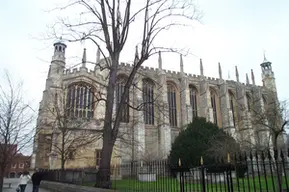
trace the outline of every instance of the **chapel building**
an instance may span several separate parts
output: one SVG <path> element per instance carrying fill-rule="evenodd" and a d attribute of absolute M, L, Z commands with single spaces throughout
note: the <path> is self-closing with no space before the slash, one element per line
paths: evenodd
<path fill-rule="evenodd" d="M 264 56 L 264 60 L 261 64 L 263 86 L 256 85 L 253 71 L 251 70 L 251 81 L 246 73 L 246 83 L 240 82 L 237 66 L 235 71 L 236 81 L 223 79 L 220 63 L 218 64 L 219 78 L 205 77 L 202 62 L 200 59 L 200 75 L 193 75 L 184 72 L 184 62 L 180 55 L 180 72 L 164 70 L 161 55 L 159 53 L 158 68 L 141 67 L 134 81 L 127 99 L 128 104 L 124 106 L 121 115 L 120 137 L 116 142 L 111 163 L 116 164 L 145 158 L 152 160 L 166 158 L 169 153 L 172 143 L 180 131 L 196 116 L 204 117 L 226 131 L 239 141 L 246 139 L 252 144 L 261 143 L 270 143 L 269 136 L 269 131 L 258 131 L 258 126 L 252 124 L 252 111 L 265 109 L 269 102 L 278 100 L 274 74 L 271 64 Z M 55 151 L 60 147 L 60 136 L 59 126 L 56 122 L 56 114 L 63 113 L 65 117 L 85 122 L 85 127 L 79 126 L 73 131 L 80 133 L 84 130 L 90 134 L 98 134 L 102 127 L 105 109 L 104 100 L 97 101 L 101 96 L 105 95 L 108 71 L 101 67 L 106 60 L 100 58 L 100 51 L 96 55 L 96 64 L 94 70 L 87 69 L 86 49 L 84 49 L 81 68 L 66 69 L 65 52 L 67 45 L 60 41 L 54 44 L 54 52 L 46 81 L 46 86 L 43 92 L 43 97 L 40 103 L 37 124 L 37 133 L 35 137 L 31 166 L 40 168 L 57 169 L 61 167 L 61 155 Z M 69 157 L 65 163 L 65 168 L 80 168 L 97 166 L 100 161 L 100 152 L 102 148 L 101 138 L 82 148 L 74 149 L 66 154 Z M 133 66 L 122 62 L 119 66 L 118 79 L 115 96 L 115 106 L 117 106 L 126 81 Z M 69 110 L 63 109 L 68 106 Z"/>

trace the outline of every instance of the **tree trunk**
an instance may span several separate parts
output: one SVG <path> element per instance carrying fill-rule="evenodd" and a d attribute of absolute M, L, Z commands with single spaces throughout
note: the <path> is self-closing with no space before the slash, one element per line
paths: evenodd
<path fill-rule="evenodd" d="M 103 132 L 103 143 L 101 155 L 101 159 L 98 173 L 97 174 L 95 187 L 106 188 L 110 188 L 112 187 L 110 179 L 110 165 L 113 148 L 114 145 L 116 140 L 119 126 L 119 121 L 117 121 L 113 122 L 112 115 L 113 113 L 113 109 L 115 97 L 114 96 L 115 89 L 117 78 L 117 72 L 119 57 L 119 55 L 113 55 L 115 56 L 111 56 L 111 67 L 110 69 L 109 80 L 107 88 L 106 106 L 105 111 L 105 116 Z M 112 126 L 114 122 L 114 128 L 113 130 Z"/>
<path fill-rule="evenodd" d="M 0 169 L 0 192 L 4 191 L 3 190 L 4 176 L 3 170 L 2 172 Z"/>
<path fill-rule="evenodd" d="M 61 157 L 61 169 L 64 170 L 65 168 L 65 161 L 64 157 Z M 62 156 L 63 156 L 63 155 L 62 154 Z"/>
<path fill-rule="evenodd" d="M 61 169 L 64 170 L 65 166 L 65 133 L 66 132 L 62 131 L 62 136 L 61 151 Z"/>
<path fill-rule="evenodd" d="M 282 163 L 283 162 L 279 161 L 280 153 L 279 154 L 280 150 L 278 148 L 278 135 L 274 137 L 274 144 L 273 142 L 274 148 L 274 153 L 277 153 L 273 155 L 277 155 L 277 158 L 275 158 L 276 170 L 275 169 L 276 174 L 277 178 L 276 176 L 277 182 L 276 181 L 277 186 L 277 190 L 278 192 L 282 192 Z"/>
<path fill-rule="evenodd" d="M 112 188 L 112 184 L 110 178 L 110 166 L 112 153 L 115 140 L 110 140 L 109 137 L 106 137 L 104 136 L 102 152 L 101 155 L 102 155 L 100 163 L 99 170 L 97 174 L 96 182 L 95 187 L 103 188 L 107 189 L 111 189 Z"/>
<path fill-rule="evenodd" d="M 278 192 L 282 192 L 282 174 L 283 170 L 282 169 L 282 163 L 279 159 L 279 156 L 276 161 L 276 167 L 277 183 L 277 190 Z M 278 157 L 279 155 L 279 151 L 277 151 Z"/>

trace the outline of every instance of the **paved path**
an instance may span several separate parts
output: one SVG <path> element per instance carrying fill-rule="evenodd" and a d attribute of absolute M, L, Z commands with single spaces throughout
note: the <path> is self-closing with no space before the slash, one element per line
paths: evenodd
<path fill-rule="evenodd" d="M 18 181 L 20 180 L 17 179 L 4 179 L 4 183 L 7 182 L 11 182 L 12 184 L 11 188 L 6 188 L 9 186 L 7 185 L 4 184 L 4 188 L 3 192 L 16 192 L 16 189 L 18 185 Z M 32 184 L 28 184 L 26 187 L 26 188 L 25 192 L 32 192 Z M 51 191 L 44 189 L 40 188 L 39 191 L 40 192 L 51 192 Z"/>
<path fill-rule="evenodd" d="M 17 184 L 16 186 L 14 185 L 10 188 L 4 188 L 3 192 L 16 192 L 16 190 Z M 32 184 L 28 184 L 25 190 L 25 192 L 32 192 Z M 45 189 L 40 188 L 39 191 L 40 192 L 52 192 Z"/>

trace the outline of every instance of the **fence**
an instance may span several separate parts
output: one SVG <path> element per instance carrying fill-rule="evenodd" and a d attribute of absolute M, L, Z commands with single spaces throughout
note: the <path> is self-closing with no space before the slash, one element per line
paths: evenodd
<path fill-rule="evenodd" d="M 206 165 L 201 161 L 199 166 L 182 166 L 181 159 L 177 165 L 173 165 L 166 160 L 147 162 L 132 162 L 118 166 L 112 166 L 111 171 L 112 188 L 116 189 L 121 192 L 189 192 L 193 191 L 212 192 L 234 192 L 232 191 L 251 192 L 261 191 L 272 192 L 289 191 L 289 173 L 287 157 L 282 153 L 273 155 L 269 152 L 263 152 L 259 153 L 252 153 L 232 156 L 228 155 L 226 162 L 210 165 Z M 93 186 L 95 182 L 97 171 L 96 169 L 77 169 L 73 170 L 45 170 L 45 180 L 84 185 Z"/>

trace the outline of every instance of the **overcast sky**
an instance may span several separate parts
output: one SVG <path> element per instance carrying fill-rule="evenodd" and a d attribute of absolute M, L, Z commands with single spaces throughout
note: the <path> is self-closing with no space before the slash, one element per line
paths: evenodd
<path fill-rule="evenodd" d="M 261 71 L 260 64 L 263 60 L 263 50 L 265 50 L 267 59 L 272 62 L 272 66 L 275 73 L 277 88 L 280 100 L 287 99 L 289 91 L 286 85 L 288 78 L 289 65 L 288 65 L 289 37 L 289 14 L 288 10 L 289 4 L 289 0 L 280 0 L 276 1 L 268 0 L 199 0 L 199 4 L 204 13 L 202 24 L 195 25 L 194 29 L 182 30 L 164 38 L 164 41 L 178 43 L 191 50 L 197 56 L 189 56 L 184 58 L 185 72 L 199 75 L 199 58 L 203 58 L 204 72 L 205 76 L 218 77 L 218 62 L 222 64 L 224 78 L 228 78 L 228 72 L 230 75 L 230 79 L 235 79 L 235 66 L 239 67 L 240 81 L 245 82 L 245 74 L 250 73 L 250 69 L 254 70 L 257 84 L 261 85 Z M 0 34 L 1 38 L 0 49 L 1 53 L 0 62 L 0 70 L 7 69 L 12 75 L 14 80 L 22 79 L 24 81 L 25 95 L 26 99 L 32 102 L 34 108 L 37 108 L 45 86 L 45 82 L 53 50 L 53 45 L 36 39 L 42 37 L 39 35 L 47 30 L 46 24 L 52 24 L 55 19 L 55 14 L 50 13 L 43 11 L 55 7 L 55 2 L 62 2 L 54 0 L 47 1 L 41 0 L 30 0 L 22 1 L 10 0 L 1 2 L 0 13 L 0 20 L 1 26 Z M 163 55 L 163 68 L 173 70 L 179 70 L 179 55 Z M 77 45 L 68 45 L 67 52 L 67 59 L 76 56 L 81 57 L 83 47 L 88 45 L 75 44 Z M 128 61 L 133 59 L 133 54 L 130 54 L 134 46 L 132 42 L 125 52 L 124 61 Z M 88 47 L 88 59 L 95 60 L 95 49 Z M 145 64 L 153 67 L 157 67 L 157 59 L 156 59 Z M 68 65 L 73 65 L 72 60 L 68 60 Z"/>

